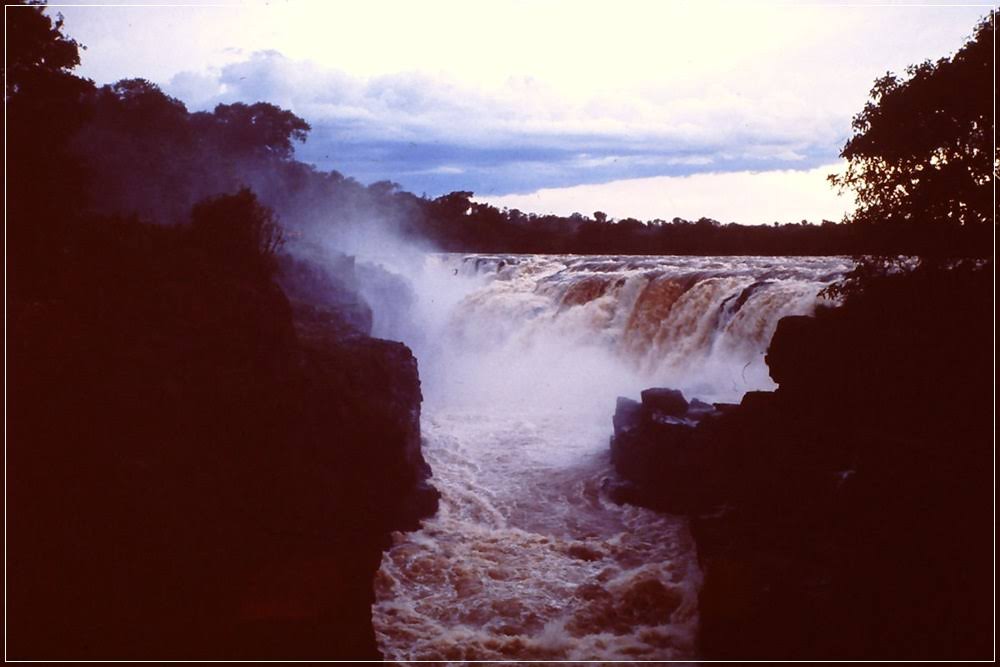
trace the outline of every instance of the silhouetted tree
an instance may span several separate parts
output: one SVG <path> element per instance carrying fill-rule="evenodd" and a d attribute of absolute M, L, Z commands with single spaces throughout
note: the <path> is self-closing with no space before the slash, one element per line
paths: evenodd
<path fill-rule="evenodd" d="M 309 124 L 291 112 L 265 102 L 258 102 L 251 105 L 240 103 L 218 105 L 215 109 L 213 115 L 223 130 L 229 147 L 247 153 L 261 152 L 281 158 L 287 159 L 291 157 L 293 150 L 293 141 L 304 142 L 310 129 Z"/>
<path fill-rule="evenodd" d="M 442 212 L 449 217 L 455 218 L 464 216 L 468 214 L 472 206 L 471 201 L 473 194 L 471 191 L 455 191 L 442 196 L 433 201 Z"/>
<path fill-rule="evenodd" d="M 5 79 L 5 95 L 7 100 L 26 90 L 31 91 L 35 86 L 51 84 L 51 79 L 71 77 L 70 71 L 80 63 L 79 50 L 82 46 L 76 41 L 62 34 L 63 19 L 60 14 L 54 21 L 42 11 L 44 3 L 15 0 L 5 10 L 7 25 L 7 39 Z"/>
<path fill-rule="evenodd" d="M 96 103 L 101 106 L 100 113 L 112 115 L 114 122 L 118 125 L 126 124 L 133 132 L 154 134 L 163 132 L 166 127 L 175 132 L 187 121 L 188 115 L 185 105 L 179 100 L 165 94 L 156 84 L 140 78 L 122 80 L 102 87 Z"/>
<path fill-rule="evenodd" d="M 377 197 L 387 197 L 401 191 L 401 186 L 397 183 L 387 180 L 382 180 L 369 184 L 367 187 L 370 192 Z"/>
<path fill-rule="evenodd" d="M 845 145 L 841 154 L 849 163 L 844 176 L 830 175 L 830 181 L 844 190 L 854 190 L 859 205 L 852 221 L 867 224 L 904 223 L 914 232 L 919 228 L 984 226 L 994 218 L 991 181 L 996 171 L 992 141 L 994 95 L 993 18 L 990 14 L 977 25 L 974 37 L 952 57 L 908 67 L 906 79 L 889 72 L 874 83 L 868 104 L 853 120 L 854 134 Z M 938 250 L 925 243 L 924 252 Z"/>
<path fill-rule="evenodd" d="M 5 75 L 6 165 L 6 209 L 7 243 L 17 251 L 11 253 L 11 291 L 16 292 L 26 289 L 36 293 L 45 291 L 52 269 L 48 261 L 56 262 L 53 243 L 46 236 L 54 226 L 68 226 L 76 218 L 87 197 L 87 176 L 79 159 L 69 150 L 71 138 L 88 117 L 81 100 L 93 87 L 91 81 L 75 77 L 71 71 L 79 62 L 80 44 L 62 34 L 62 18 L 50 19 L 42 5 L 19 2 L 5 8 L 7 51 Z"/>
<path fill-rule="evenodd" d="M 284 234 L 272 211 L 260 203 L 254 193 L 246 187 L 235 194 L 219 196 L 202 202 L 193 208 L 191 218 L 191 230 L 195 241 L 211 253 L 220 264 L 258 269 L 265 273 L 272 273 L 276 266 L 276 256 L 284 242 Z"/>

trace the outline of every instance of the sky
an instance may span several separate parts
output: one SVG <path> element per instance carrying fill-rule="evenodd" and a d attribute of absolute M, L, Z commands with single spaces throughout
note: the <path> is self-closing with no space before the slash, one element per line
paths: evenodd
<path fill-rule="evenodd" d="M 414 193 L 436 196 L 455 190 L 472 190 L 479 200 L 541 213 L 605 212 L 614 217 L 662 218 L 707 216 L 746 224 L 843 218 L 853 201 L 832 191 L 825 176 L 844 167 L 837 154 L 851 133 L 851 118 L 863 107 L 874 78 L 924 60 L 950 55 L 965 42 L 990 5 L 765 4 L 728 2 L 542 0 L 306 2 L 282 1 L 172 6 L 59 6 L 68 33 L 86 46 L 78 73 L 102 84 L 133 76 L 149 79 L 193 109 L 212 109 L 217 103 L 268 101 L 291 110 L 312 124 L 309 140 L 296 150 L 297 158 L 366 182 L 393 180 Z"/>

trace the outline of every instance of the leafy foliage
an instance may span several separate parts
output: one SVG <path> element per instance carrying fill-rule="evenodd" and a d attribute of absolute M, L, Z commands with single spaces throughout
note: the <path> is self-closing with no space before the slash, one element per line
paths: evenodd
<path fill-rule="evenodd" d="M 855 192 L 859 206 L 853 220 L 862 224 L 901 223 L 916 227 L 947 226 L 951 227 L 982 226 L 993 220 L 992 183 L 997 171 L 993 141 L 993 88 L 995 81 L 993 54 L 994 25 L 992 13 L 980 22 L 972 39 L 952 57 L 908 67 L 906 79 L 889 72 L 874 83 L 868 104 L 853 120 L 854 133 L 840 154 L 849 161 L 845 175 L 829 177 L 833 184 Z M 941 251 L 929 244 L 923 252 Z"/>
<path fill-rule="evenodd" d="M 63 19 L 60 14 L 54 21 L 42 11 L 42 4 L 16 0 L 5 8 L 7 28 L 6 68 L 4 72 L 6 86 L 5 93 L 7 101 L 27 88 L 31 89 L 56 77 L 65 77 L 80 61 L 79 52 L 80 44 L 62 33 Z"/>
<path fill-rule="evenodd" d="M 291 159 L 293 150 L 292 141 L 304 142 L 310 127 L 306 122 L 292 113 L 269 103 L 258 102 L 251 105 L 240 103 L 226 105 L 220 104 L 214 110 L 214 120 L 222 131 L 225 145 L 241 152 L 260 152 L 284 159 Z"/>
<path fill-rule="evenodd" d="M 284 234 L 272 210 L 260 204 L 255 194 L 249 188 L 244 188 L 234 195 L 224 195 L 201 202 L 193 208 L 191 228 L 194 238 L 220 262 L 270 273 L 276 268 L 276 257 L 284 243 Z"/>

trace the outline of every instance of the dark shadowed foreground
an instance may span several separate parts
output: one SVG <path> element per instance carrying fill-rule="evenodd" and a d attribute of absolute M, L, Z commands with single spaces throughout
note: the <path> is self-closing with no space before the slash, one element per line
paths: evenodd
<path fill-rule="evenodd" d="M 328 283 L 326 303 L 291 302 L 273 280 L 274 256 L 261 251 L 260 221 L 268 218 L 248 192 L 199 206 L 190 226 L 166 228 L 126 222 L 83 224 L 52 237 L 59 260 L 34 264 L 48 276 L 45 284 L 20 285 L 10 304 L 8 551 L 9 656 L 21 659 L 84 658 L 377 658 L 370 618 L 372 579 L 391 531 L 410 528 L 436 507 L 436 493 L 424 483 L 430 473 L 420 453 L 420 387 L 415 359 L 404 345 L 367 337 L 364 306 L 337 302 L 337 284 Z"/>
<path fill-rule="evenodd" d="M 127 81 L 100 89 L 70 72 L 79 62 L 78 45 L 39 7 L 12 6 L 6 10 L 9 43 L 5 75 L 8 136 L 7 210 L 9 355 L 7 433 L 7 656 L 19 659 L 330 658 L 378 657 L 370 617 L 372 579 L 393 530 L 411 528 L 437 505 L 419 447 L 420 389 L 415 358 L 404 345 L 370 338 L 371 313 L 335 274 L 352 277 L 353 264 L 320 266 L 279 254 L 285 232 L 245 184 L 269 180 L 288 186 L 277 174 L 313 172 L 291 159 L 291 142 L 304 137 L 305 121 L 268 104 L 222 106 L 214 114 L 191 114 L 144 81 Z"/>
<path fill-rule="evenodd" d="M 690 516 L 705 581 L 700 597 L 700 649 L 705 658 L 776 659 L 985 659 L 992 652 L 992 479 L 991 266 L 952 269 L 924 268 L 909 274 L 871 280 L 840 309 L 820 311 L 815 318 L 790 317 L 780 321 L 766 358 L 778 391 L 748 393 L 739 406 L 687 405 L 681 396 L 656 391 L 644 396 L 644 405 L 620 400 L 611 452 L 618 472 L 629 481 L 618 490 L 620 499 Z"/>

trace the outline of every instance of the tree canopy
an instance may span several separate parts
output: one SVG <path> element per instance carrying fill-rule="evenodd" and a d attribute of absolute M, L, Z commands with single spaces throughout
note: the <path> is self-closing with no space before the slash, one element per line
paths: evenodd
<path fill-rule="evenodd" d="M 79 50 L 82 46 L 62 33 L 63 21 L 61 14 L 54 21 L 37 7 L 31 9 L 25 8 L 38 4 L 16 0 L 5 8 L 7 24 L 7 40 L 5 78 L 6 87 L 5 94 L 8 100 L 26 87 L 51 83 L 51 78 L 68 76 L 70 70 L 80 64 Z"/>
<path fill-rule="evenodd" d="M 993 91 L 995 80 L 993 52 L 994 25 L 992 13 L 979 22 L 972 38 L 953 56 L 908 67 L 905 78 L 889 72 L 874 83 L 867 105 L 853 120 L 854 133 L 840 153 L 849 162 L 845 175 L 829 177 L 836 186 L 855 191 L 858 205 L 853 221 L 859 223 L 901 223 L 913 228 L 984 226 L 994 219 L 991 184 L 997 170 L 993 140 Z"/>
<path fill-rule="evenodd" d="M 191 218 L 191 230 L 196 242 L 210 253 L 213 262 L 245 271 L 257 271 L 264 275 L 272 273 L 276 267 L 276 256 L 284 243 L 284 234 L 272 210 L 261 204 L 255 194 L 248 188 L 244 188 L 235 194 L 223 195 L 202 201 L 193 207 Z"/>

